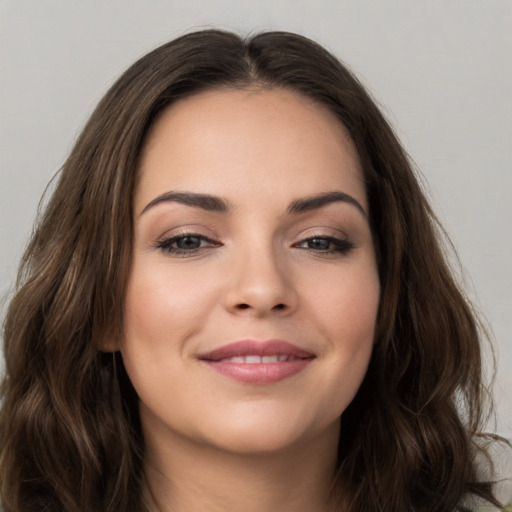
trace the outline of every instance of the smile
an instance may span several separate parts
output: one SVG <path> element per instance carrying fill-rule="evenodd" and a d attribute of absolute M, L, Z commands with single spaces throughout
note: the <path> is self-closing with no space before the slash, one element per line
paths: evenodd
<path fill-rule="evenodd" d="M 314 354 L 282 340 L 270 340 L 262 342 L 250 340 L 245 340 L 226 345 L 207 353 L 201 355 L 198 359 L 217 372 L 230 379 L 249 384 L 258 385 L 272 384 L 294 376 L 306 368 L 315 358 Z"/>
<path fill-rule="evenodd" d="M 238 363 L 251 364 L 274 363 L 290 361 L 299 359 L 293 356 L 285 355 L 262 356 L 256 355 L 248 355 L 244 356 L 236 356 L 219 360 L 218 362 L 225 362 Z"/>

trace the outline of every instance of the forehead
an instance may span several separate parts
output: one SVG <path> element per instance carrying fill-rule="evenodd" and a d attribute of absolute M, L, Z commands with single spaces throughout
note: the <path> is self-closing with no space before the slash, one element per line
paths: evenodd
<path fill-rule="evenodd" d="M 214 195 L 235 194 L 245 188 L 256 190 L 263 185 L 274 189 L 280 186 L 284 195 L 303 195 L 307 193 L 324 192 L 333 188 L 349 188 L 361 203 L 365 204 L 365 193 L 358 155 L 346 128 L 329 110 L 313 100 L 293 91 L 281 88 L 261 89 L 225 89 L 202 92 L 178 101 L 163 112 L 150 129 L 143 148 L 140 160 L 140 180 L 136 195 L 136 203 L 152 200 L 151 196 L 169 189 L 193 190 Z"/>

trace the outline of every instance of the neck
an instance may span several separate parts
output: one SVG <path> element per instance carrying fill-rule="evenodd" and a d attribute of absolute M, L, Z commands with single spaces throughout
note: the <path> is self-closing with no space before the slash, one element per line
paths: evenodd
<path fill-rule="evenodd" d="M 324 432 L 321 439 L 310 440 L 274 453 L 260 453 L 242 454 L 223 451 L 209 446 L 197 445 L 184 438 L 176 438 L 164 443 L 147 443 L 145 470 L 148 500 L 151 512 L 183 512 L 193 510 L 205 510 L 217 512 L 267 512 L 274 509 L 283 512 L 308 512 L 312 511 L 327 512 L 333 510 L 329 504 L 329 494 L 335 469 L 338 437 L 338 427 L 334 425 L 331 432 Z"/>

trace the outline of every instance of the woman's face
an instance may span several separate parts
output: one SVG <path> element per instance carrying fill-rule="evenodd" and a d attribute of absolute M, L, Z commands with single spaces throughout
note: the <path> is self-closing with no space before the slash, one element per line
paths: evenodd
<path fill-rule="evenodd" d="M 364 377 L 371 354 L 379 299 L 379 283 L 368 215 L 368 207 L 358 156 L 344 126 L 320 106 L 292 91 L 277 88 L 264 90 L 221 90 L 204 92 L 173 104 L 154 124 L 145 143 L 140 162 L 141 178 L 135 195 L 133 260 L 125 300 L 124 331 L 120 346 L 126 369 L 140 398 L 140 415 L 146 437 L 172 442 L 175 438 L 239 453 L 267 452 L 321 439 L 328 435 L 337 440 L 340 416 L 355 395 Z"/>

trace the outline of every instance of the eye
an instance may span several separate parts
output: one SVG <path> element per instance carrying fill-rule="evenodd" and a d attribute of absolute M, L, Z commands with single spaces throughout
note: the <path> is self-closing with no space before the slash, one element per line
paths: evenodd
<path fill-rule="evenodd" d="M 158 242 L 156 246 L 162 252 L 178 256 L 191 256 L 205 249 L 219 246 L 220 244 L 203 235 L 192 233 L 184 233 L 164 239 Z"/>
<path fill-rule="evenodd" d="M 342 239 L 333 237 L 321 236 L 313 236 L 298 243 L 294 246 L 302 249 L 306 249 L 311 251 L 326 254 L 332 254 L 334 253 L 345 254 L 354 248 L 354 244 L 347 239 Z"/>

